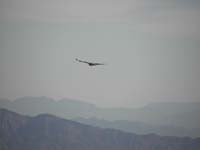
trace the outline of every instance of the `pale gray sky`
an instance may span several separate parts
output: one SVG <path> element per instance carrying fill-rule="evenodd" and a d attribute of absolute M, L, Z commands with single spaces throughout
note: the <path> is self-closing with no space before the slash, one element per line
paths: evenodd
<path fill-rule="evenodd" d="M 199 28 L 200 24 L 200 1 L 196 0 L 192 0 L 188 1 L 184 0 L 56 0 L 0 0 L 0 97 L 13 98 L 24 96 L 47 96 L 57 98 L 69 97 L 79 99 L 99 105 L 112 107 L 127 106 L 131 107 L 154 101 L 200 101 L 200 32 Z M 104 62 L 109 64 L 106 66 L 101 66 L 94 68 L 76 62 L 74 58 L 78 58 L 90 61 Z"/>

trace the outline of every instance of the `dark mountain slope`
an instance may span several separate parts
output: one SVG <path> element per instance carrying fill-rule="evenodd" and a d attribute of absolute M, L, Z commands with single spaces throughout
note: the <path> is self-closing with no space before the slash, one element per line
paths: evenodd
<path fill-rule="evenodd" d="M 48 115 L 41 115 L 34 117 L 28 117 L 24 116 L 8 111 L 4 109 L 0 109 L 0 121 L 1 149 L 4 150 L 55 150 L 122 150 L 200 150 L 200 139 L 185 138 L 171 137 L 163 137 L 151 134 L 149 135 L 139 135 L 123 132 L 119 130 L 109 129 L 103 129 L 82 124 L 69 120 L 65 120 L 54 116 Z M 5 126 L 10 128 L 9 130 L 5 130 Z"/>
<path fill-rule="evenodd" d="M 0 150 L 6 150 L 8 147 L 8 142 L 11 145 L 13 145 L 14 142 L 19 142 L 17 141 L 21 139 L 19 137 L 18 139 L 17 130 L 20 128 L 24 126 L 29 119 L 29 118 L 18 114 L 13 112 L 11 112 L 5 109 L 0 109 Z M 11 139 L 16 139 L 14 140 L 9 140 Z"/>

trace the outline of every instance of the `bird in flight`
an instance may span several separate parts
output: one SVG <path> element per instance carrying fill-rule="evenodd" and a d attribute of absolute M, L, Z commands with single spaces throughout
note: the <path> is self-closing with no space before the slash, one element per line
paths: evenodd
<path fill-rule="evenodd" d="M 80 60 L 76 58 L 75 60 L 79 62 L 89 64 L 87 65 L 91 66 L 104 65 L 106 64 L 101 63 L 97 63 L 89 62 L 81 60 Z"/>

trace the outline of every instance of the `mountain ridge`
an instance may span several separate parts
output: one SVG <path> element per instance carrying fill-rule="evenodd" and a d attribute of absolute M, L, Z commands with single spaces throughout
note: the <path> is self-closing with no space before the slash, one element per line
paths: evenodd
<path fill-rule="evenodd" d="M 168 136 L 160 136 L 153 134 L 143 135 L 139 135 L 121 131 L 122 130 L 108 129 L 103 129 L 98 127 L 94 127 L 89 125 L 85 125 L 77 122 L 56 117 L 56 116 L 47 114 L 43 114 L 33 117 L 24 116 L 4 109 L 0 109 L 0 121 L 1 119 L 0 128 L 0 149 L 7 150 L 36 150 L 62 150 L 66 149 L 75 150 L 94 150 L 92 149 L 101 150 L 153 150 L 157 149 L 162 150 L 198 150 L 200 147 L 200 138 L 191 138 L 187 137 L 183 138 Z M 7 119 L 12 119 L 16 117 L 21 117 L 21 121 L 19 127 L 13 127 L 14 132 L 10 132 L 10 130 L 3 130 L 2 125 L 4 124 L 4 120 L 2 120 L 2 116 L 6 117 L 11 116 L 13 117 Z M 6 122 L 9 127 L 11 122 Z"/>
<path fill-rule="evenodd" d="M 81 118 L 86 118 L 84 119 L 95 117 L 93 118 L 108 120 L 106 121 L 111 121 L 124 120 L 134 122 L 141 122 L 145 124 L 152 125 L 156 127 L 161 126 L 169 127 L 173 127 L 173 129 L 169 129 L 169 133 L 166 132 L 166 135 L 186 135 L 195 137 L 200 136 L 200 132 L 192 132 L 195 130 L 200 128 L 200 119 L 198 115 L 200 112 L 200 103 L 191 103 L 193 102 L 187 103 L 153 103 L 140 108 L 104 108 L 98 107 L 93 104 L 87 103 L 77 100 L 69 99 L 65 98 L 61 100 L 57 101 L 51 98 L 46 97 L 24 97 L 13 101 L 9 101 L 4 99 L 0 99 L 0 107 L 8 109 L 25 115 L 34 116 L 43 113 L 52 114 L 56 116 L 68 119 Z M 179 132 L 185 130 L 185 134 L 179 134 Z M 160 132 L 156 132 L 157 134 L 162 133 Z M 149 133 L 148 131 L 144 133 Z"/>

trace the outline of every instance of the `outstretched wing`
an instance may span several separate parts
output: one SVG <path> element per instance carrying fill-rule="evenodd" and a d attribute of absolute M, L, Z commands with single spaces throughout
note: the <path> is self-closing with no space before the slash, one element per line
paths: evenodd
<path fill-rule="evenodd" d="M 104 65 L 106 64 L 100 63 L 93 63 L 93 65 Z"/>
<path fill-rule="evenodd" d="M 90 64 L 90 62 L 80 60 L 76 58 L 76 61 L 84 63 Z"/>

